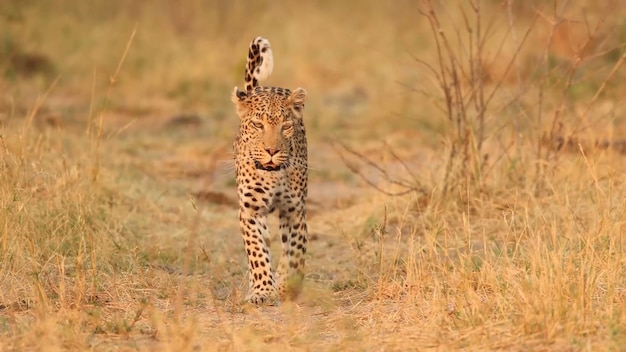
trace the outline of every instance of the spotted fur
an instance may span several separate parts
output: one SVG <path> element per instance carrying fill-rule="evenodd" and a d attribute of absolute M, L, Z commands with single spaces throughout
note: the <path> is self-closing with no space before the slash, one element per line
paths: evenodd
<path fill-rule="evenodd" d="M 294 298 L 301 291 L 304 272 L 307 237 L 306 210 L 307 182 L 307 145 L 303 114 L 306 91 L 300 87 L 294 90 L 284 88 L 259 86 L 259 82 L 269 76 L 273 67 L 273 59 L 270 44 L 265 38 L 257 37 L 250 44 L 245 76 L 245 91 L 234 88 L 232 99 L 240 119 L 239 131 L 234 143 L 234 151 L 236 170 L 236 181 L 239 200 L 239 219 L 245 249 L 248 257 L 249 285 L 248 301 L 255 304 L 274 304 L 281 298 Z M 267 216 L 276 210 L 278 212 L 282 254 L 276 271 L 272 270 L 269 246 L 269 232 Z"/>

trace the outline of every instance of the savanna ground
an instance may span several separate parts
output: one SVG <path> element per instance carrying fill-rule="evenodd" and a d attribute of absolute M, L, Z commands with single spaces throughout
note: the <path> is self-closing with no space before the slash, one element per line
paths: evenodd
<path fill-rule="evenodd" d="M 626 173 L 625 78 L 626 8 L 621 1 L 449 1 L 443 2 L 391 1 L 248 2 L 238 1 L 55 1 L 3 1 L 0 6 L 0 350 L 450 350 L 622 350 L 626 344 Z M 275 71 L 267 84 L 308 90 L 309 98 L 305 113 L 310 149 L 309 247 L 305 291 L 296 301 L 258 309 L 242 302 L 246 289 L 246 262 L 238 227 L 231 145 L 238 123 L 229 97 L 234 85 L 241 85 L 248 42 L 259 34 L 270 39 L 275 53 Z"/>

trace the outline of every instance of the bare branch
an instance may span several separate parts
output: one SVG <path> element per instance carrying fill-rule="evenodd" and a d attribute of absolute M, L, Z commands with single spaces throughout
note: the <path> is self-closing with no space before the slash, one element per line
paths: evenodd
<path fill-rule="evenodd" d="M 420 187 L 418 183 L 413 184 L 394 178 L 383 168 L 369 159 L 369 158 L 338 141 L 333 141 L 331 144 L 332 148 L 337 152 L 344 164 L 352 172 L 360 177 L 367 184 L 378 191 L 389 196 L 400 196 L 415 192 L 427 194 L 426 190 Z M 401 191 L 395 192 L 384 189 L 364 175 L 360 170 L 347 160 L 342 152 L 336 147 L 337 145 L 350 154 L 354 156 L 382 175 L 385 180 L 391 184 L 405 189 Z M 395 153 L 391 155 L 400 160 Z M 408 167 L 403 162 L 403 166 Z M 412 173 L 411 175 L 416 179 L 417 179 Z"/>

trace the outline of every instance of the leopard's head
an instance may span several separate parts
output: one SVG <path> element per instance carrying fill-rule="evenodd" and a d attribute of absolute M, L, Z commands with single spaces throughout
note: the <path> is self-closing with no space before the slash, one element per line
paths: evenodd
<path fill-rule="evenodd" d="M 252 159 L 258 169 L 273 171 L 282 169 L 289 165 L 291 149 L 291 141 L 297 124 L 302 118 L 307 92 L 302 88 L 298 88 L 292 92 L 288 89 L 273 87 L 256 87 L 248 92 L 241 91 L 236 86 L 232 95 L 232 99 L 240 119 L 240 143 L 244 144 Z"/>

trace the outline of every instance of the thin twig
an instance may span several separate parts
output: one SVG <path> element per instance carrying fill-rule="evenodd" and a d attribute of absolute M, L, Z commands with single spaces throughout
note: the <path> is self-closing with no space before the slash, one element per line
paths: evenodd
<path fill-rule="evenodd" d="M 382 193 L 389 196 L 401 196 L 414 192 L 427 193 L 419 185 L 408 183 L 404 181 L 398 180 L 390 176 L 386 170 L 370 160 L 369 158 L 350 148 L 339 141 L 334 141 L 330 144 L 340 157 L 342 161 L 350 171 L 357 175 L 370 186 Z M 385 180 L 393 185 L 397 185 L 405 189 L 402 191 L 394 192 L 383 189 L 379 185 L 372 181 L 367 177 L 357 168 L 345 158 L 344 154 L 335 146 L 338 145 L 347 152 L 356 157 L 371 167 L 375 169 L 382 175 Z"/>

